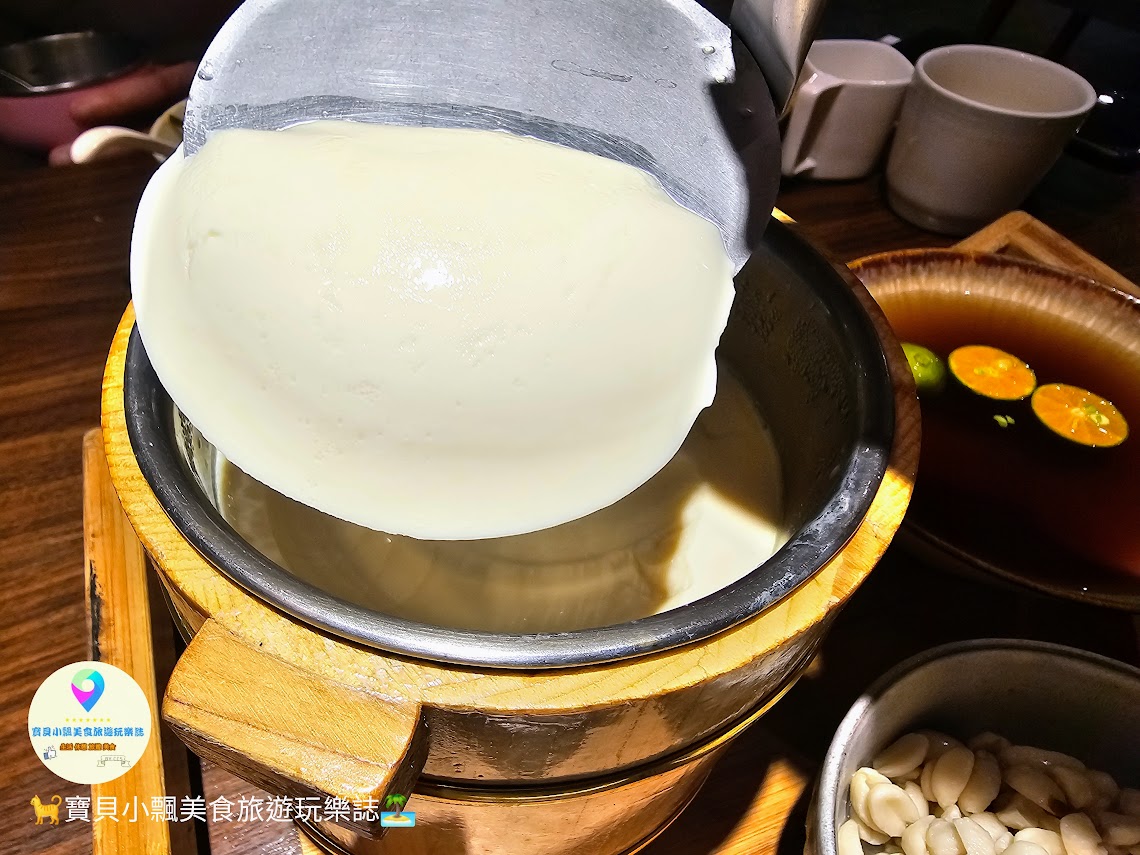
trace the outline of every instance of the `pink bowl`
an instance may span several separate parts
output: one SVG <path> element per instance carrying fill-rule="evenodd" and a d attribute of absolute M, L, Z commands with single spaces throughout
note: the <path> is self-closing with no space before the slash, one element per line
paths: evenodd
<path fill-rule="evenodd" d="M 48 150 L 71 141 L 85 129 L 71 118 L 71 107 L 76 98 L 113 79 L 121 77 L 138 64 L 138 48 L 117 36 L 91 31 L 50 35 L 0 46 L 0 68 L 4 73 L 0 78 L 0 141 L 28 149 Z"/>
<path fill-rule="evenodd" d="M 84 93 L 87 89 L 73 89 L 64 91 L 31 96 L 0 97 L 0 141 L 23 148 L 47 151 L 57 146 L 70 142 L 84 130 L 70 117 L 70 106 L 76 98 Z"/>

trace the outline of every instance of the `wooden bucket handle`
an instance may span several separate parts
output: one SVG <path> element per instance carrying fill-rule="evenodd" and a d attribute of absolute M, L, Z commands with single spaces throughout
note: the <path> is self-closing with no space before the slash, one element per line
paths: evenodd
<path fill-rule="evenodd" d="M 382 835 L 379 818 L 388 794 L 410 795 L 426 756 L 426 729 L 419 705 L 409 700 L 383 698 L 323 679 L 258 650 L 210 619 L 201 627 L 174 668 L 163 699 L 163 718 L 195 754 L 276 795 L 313 799 L 319 813 L 326 813 L 326 799 L 342 799 L 368 817 L 340 819 L 339 823 L 373 838 Z"/>

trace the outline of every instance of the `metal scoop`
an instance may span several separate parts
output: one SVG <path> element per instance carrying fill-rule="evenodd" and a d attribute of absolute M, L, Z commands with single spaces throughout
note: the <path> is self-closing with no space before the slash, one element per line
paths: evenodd
<path fill-rule="evenodd" d="M 693 0 L 341 0 L 247 0 L 222 28 L 207 51 L 191 88 L 185 123 L 185 152 L 191 156 L 215 130 L 234 128 L 278 129 L 306 121 L 337 118 L 392 124 L 505 130 L 628 162 L 654 175 L 675 201 L 718 225 L 737 270 L 745 263 L 769 216 L 779 184 L 779 141 L 773 93 L 782 110 L 803 60 L 822 0 L 736 0 L 729 17 L 735 31 Z"/>

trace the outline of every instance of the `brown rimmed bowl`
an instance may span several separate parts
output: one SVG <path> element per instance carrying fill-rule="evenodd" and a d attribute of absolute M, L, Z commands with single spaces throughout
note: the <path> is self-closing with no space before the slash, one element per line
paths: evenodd
<path fill-rule="evenodd" d="M 889 252 L 865 257 L 849 265 L 880 305 L 900 340 L 926 344 L 921 337 L 932 332 L 936 318 L 953 313 L 959 323 L 965 317 L 981 337 L 991 334 L 1015 340 L 1031 335 L 1048 336 L 1050 346 L 1074 367 L 1069 376 L 1053 376 L 1052 369 L 1038 370 L 1039 383 L 1064 382 L 1087 387 L 1097 383 L 1093 378 L 1082 383 L 1082 372 L 1111 377 L 1108 389 L 1093 389 L 1123 407 L 1120 399 L 1140 400 L 1140 299 L 1081 276 L 1014 258 L 953 250 L 932 249 Z M 1045 594 L 1140 613 L 1140 574 L 1106 570 L 1097 543 L 1086 548 L 1053 549 L 1031 529 L 1012 524 L 999 533 L 973 508 L 962 505 L 962 496 L 938 481 L 940 473 L 961 461 L 931 459 L 934 424 L 924 417 L 924 452 L 913 502 L 900 534 L 900 542 L 919 556 L 948 569 L 1028 587 Z M 1120 448 L 1131 446 L 1130 461 L 1140 455 L 1140 412 L 1124 412 L 1133 433 Z M 1140 479 L 1136 477 L 1134 494 L 1100 497 L 1096 500 L 1140 505 Z M 1003 345 L 1001 341 L 978 341 L 964 343 Z M 1121 520 L 1130 517 L 1124 507 L 1116 513 Z M 1064 519 L 1053 519 L 1053 526 L 1064 526 Z M 1131 516 L 1131 530 L 1135 532 L 1137 517 Z"/>

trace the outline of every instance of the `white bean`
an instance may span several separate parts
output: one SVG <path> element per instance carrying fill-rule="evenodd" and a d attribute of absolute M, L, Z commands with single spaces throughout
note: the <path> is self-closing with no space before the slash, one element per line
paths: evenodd
<path fill-rule="evenodd" d="M 1024 840 L 1037 845 L 1044 849 L 1048 855 L 1066 855 L 1060 835 L 1056 832 L 1039 828 L 1029 828 L 1018 831 L 1013 838 L 1018 841 Z"/>
<path fill-rule="evenodd" d="M 1004 851 L 1004 855 L 1046 855 L 1045 849 L 1036 844 L 1025 841 L 1019 841 L 1015 839 Z"/>
<path fill-rule="evenodd" d="M 960 818 L 953 821 L 954 828 L 962 842 L 967 855 L 994 855 L 995 849 L 993 840 L 983 827 L 969 818 Z"/>
<path fill-rule="evenodd" d="M 953 821 L 962 818 L 962 813 L 957 804 L 944 808 L 937 808 L 937 815 L 941 818 L 949 821 Z"/>
<path fill-rule="evenodd" d="M 945 819 L 935 818 L 928 827 L 926 834 L 927 847 L 931 855 L 965 855 L 965 849 L 960 838 L 951 823 Z"/>
<path fill-rule="evenodd" d="M 931 784 L 935 764 L 934 760 L 928 759 L 923 768 L 919 779 L 920 787 L 924 796 L 928 802 L 934 802 L 935 800 Z"/>
<path fill-rule="evenodd" d="M 837 835 L 837 855 L 864 855 L 860 838 L 858 825 L 854 819 L 849 819 L 840 826 Z"/>
<path fill-rule="evenodd" d="M 1124 847 L 1129 847 L 1140 844 L 1140 818 L 1111 812 L 1104 812 L 1098 817 L 1100 827 L 1105 843 L 1113 846 Z"/>
<path fill-rule="evenodd" d="M 985 811 L 998 795 L 1001 785 L 1001 771 L 996 757 L 987 751 L 976 751 L 974 765 L 969 779 L 957 802 L 965 815 L 969 815 Z"/>
<path fill-rule="evenodd" d="M 858 828 L 860 838 L 870 844 L 878 846 L 886 843 L 890 836 L 872 827 L 855 817 L 854 819 Z"/>
<path fill-rule="evenodd" d="M 918 783 L 914 781 L 907 781 L 903 788 L 906 793 L 910 798 L 918 811 L 919 818 L 929 815 L 930 811 L 929 803 L 925 798 Z"/>
<path fill-rule="evenodd" d="M 996 855 L 1002 855 L 1014 841 L 1014 836 L 1010 831 L 1005 831 L 995 842 L 995 851 Z"/>
<path fill-rule="evenodd" d="M 903 789 L 892 783 L 876 784 L 871 788 L 867 800 L 866 806 L 870 817 L 871 825 L 892 837 L 900 837 L 908 825 L 918 820 L 920 815 L 917 807 L 910 797 Z"/>
<path fill-rule="evenodd" d="M 1009 828 L 1015 831 L 1026 828 L 1039 827 L 1046 828 L 1050 830 L 1058 830 L 1059 826 L 1057 818 L 1052 816 L 1024 796 L 1018 793 L 1005 793 L 994 806 L 994 814 Z"/>
<path fill-rule="evenodd" d="M 886 783 L 890 783 L 888 779 L 875 770 L 868 767 L 863 767 L 856 771 L 851 780 L 849 795 L 852 810 L 855 816 L 865 824 L 871 823 L 870 817 L 867 807 L 867 798 L 870 790 L 873 786 Z"/>
<path fill-rule="evenodd" d="M 994 814 L 987 812 L 975 813 L 970 817 L 973 821 L 985 829 L 992 839 L 996 842 L 1002 835 L 1007 833 L 1007 828 Z"/>
<path fill-rule="evenodd" d="M 1060 822 L 1060 834 L 1067 855 L 1106 855 L 1101 836 L 1088 816 L 1083 813 L 1073 813 L 1062 818 Z"/>
<path fill-rule="evenodd" d="M 929 745 L 926 757 L 927 761 L 937 760 L 939 758 L 950 749 L 956 747 L 961 747 L 962 743 L 958 740 L 941 732 L 930 730 L 923 730 L 918 732 L 927 737 L 929 741 Z"/>
<path fill-rule="evenodd" d="M 929 814 L 907 827 L 902 836 L 901 841 L 902 848 L 905 855 L 930 855 L 926 840 L 926 834 L 929 827 L 935 818 Z"/>
<path fill-rule="evenodd" d="M 920 767 L 926 757 L 930 742 L 929 737 L 920 733 L 910 733 L 900 737 L 876 757 L 871 765 L 878 771 L 889 778 L 895 778 Z"/>
<path fill-rule="evenodd" d="M 1140 855 L 1140 845 L 1131 847 L 1127 851 L 1129 855 Z"/>
<path fill-rule="evenodd" d="M 1077 810 L 1082 810 L 1092 804 L 1095 795 L 1092 785 L 1086 772 L 1065 767 L 1057 766 L 1050 766 L 1048 772 L 1064 793 L 1067 804 Z"/>
<path fill-rule="evenodd" d="M 1082 762 L 1066 754 L 1030 746 L 1021 746 L 1011 745 L 999 752 L 999 759 L 1003 766 L 1030 765 L 1045 766 L 1062 766 L 1082 770 L 1086 768 Z"/>
<path fill-rule="evenodd" d="M 1065 800 L 1064 793 L 1058 785 L 1046 772 L 1044 768 L 1024 765 L 1007 766 L 1004 775 L 1005 782 L 1008 786 L 1051 814 L 1056 815 L 1062 812 Z"/>
<path fill-rule="evenodd" d="M 959 745 L 949 749 L 936 761 L 931 780 L 931 789 L 937 803 L 944 808 L 956 803 L 971 776 L 974 763 L 974 753 L 963 746 Z"/>
<path fill-rule="evenodd" d="M 1120 790 L 1117 799 L 1117 806 L 1122 813 L 1132 816 L 1140 817 L 1140 789 L 1124 788 Z"/>
<path fill-rule="evenodd" d="M 980 733 L 968 741 L 967 745 L 971 750 L 978 751 L 987 751 L 996 756 L 1001 751 L 1011 745 L 1011 741 L 1000 735 L 989 731 Z"/>

